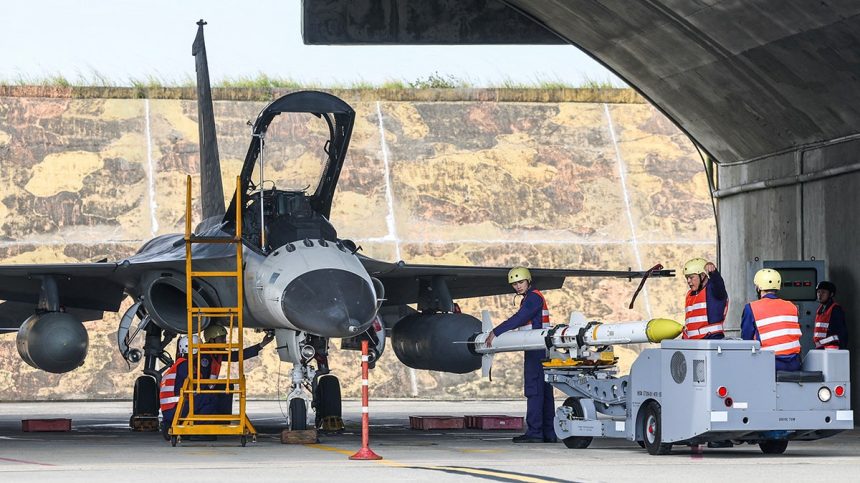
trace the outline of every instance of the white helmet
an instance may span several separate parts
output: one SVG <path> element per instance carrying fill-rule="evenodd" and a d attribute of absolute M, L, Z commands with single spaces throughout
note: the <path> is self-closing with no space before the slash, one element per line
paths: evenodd
<path fill-rule="evenodd" d="M 178 340 L 177 344 L 178 350 L 179 355 L 187 355 L 188 351 L 188 335 L 181 335 Z M 198 335 L 194 334 L 192 338 L 194 344 L 199 344 L 199 339 Z M 196 347 L 193 352 L 194 354 L 198 353 Z"/>

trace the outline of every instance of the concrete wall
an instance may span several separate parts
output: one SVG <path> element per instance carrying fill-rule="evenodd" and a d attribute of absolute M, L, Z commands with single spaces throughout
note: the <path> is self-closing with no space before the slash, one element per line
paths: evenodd
<path fill-rule="evenodd" d="M 509 266 L 522 263 L 551 268 L 636 269 L 658 263 L 678 269 L 688 257 L 715 255 L 715 225 L 702 165 L 691 143 L 666 118 L 627 89 L 602 98 L 589 91 L 448 90 L 339 92 L 358 112 L 352 142 L 334 200 L 332 219 L 341 237 L 355 239 L 370 257 L 419 263 Z M 149 237 L 184 229 L 184 175 L 198 172 L 196 106 L 193 100 L 142 98 L 98 98 L 99 91 L 0 90 L 0 264 L 117 260 L 134 252 Z M 63 375 L 47 374 L 25 365 L 17 355 L 14 334 L 0 335 L 0 400 L 110 398 L 129 397 L 139 368 L 128 368 L 115 349 L 117 314 L 106 314 L 104 321 L 87 322 L 91 349 L 84 367 Z M 555 321 L 566 321 L 573 309 L 607 322 L 682 316 L 682 279 L 651 279 L 632 310 L 626 308 L 637 281 L 575 278 L 546 294 Z M 373 374 L 371 384 L 375 397 L 517 397 L 522 395 L 520 354 L 499 356 L 492 383 L 481 381 L 478 374 L 459 375 L 407 370 L 389 349 Z M 259 93 L 222 92 L 215 105 L 223 178 L 229 191 L 250 142 L 246 123 L 263 107 Z M 272 397 L 288 388 L 287 373 L 271 350 L 246 365 L 251 396 Z M 337 350 L 331 358 L 333 368 L 343 379 L 345 396 L 359 396 L 358 354 Z M 486 307 L 499 322 L 517 309 L 511 295 L 459 301 L 465 312 L 476 314 Z M 625 368 L 635 358 L 634 350 L 618 348 Z M 248 334 L 250 344 L 261 336 Z"/>
<path fill-rule="evenodd" d="M 725 277 L 732 302 L 728 319 L 731 327 L 738 328 L 742 309 L 751 284 L 747 272 L 747 262 L 756 259 L 823 259 L 826 263 L 827 277 L 837 285 L 837 299 L 846 311 L 851 349 L 860 348 L 859 330 L 860 306 L 857 301 L 860 296 L 860 259 L 857 247 L 860 198 L 860 171 L 801 184 L 739 194 L 718 200 L 718 220 L 720 232 L 720 250 Z M 738 166 L 719 167 L 719 188 L 724 189 L 743 184 L 814 172 L 857 163 L 860 141 L 853 140 L 780 155 Z M 852 353 L 852 382 L 856 385 L 860 362 Z M 860 402 L 856 389 L 852 395 L 853 406 Z"/>

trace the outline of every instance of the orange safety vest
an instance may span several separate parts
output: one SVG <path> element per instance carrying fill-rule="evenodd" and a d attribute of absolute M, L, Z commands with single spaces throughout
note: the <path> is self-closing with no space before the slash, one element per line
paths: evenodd
<path fill-rule="evenodd" d="M 220 374 L 220 371 L 222 363 L 220 355 L 212 355 L 210 358 L 210 378 L 215 379 L 219 378 Z"/>
<path fill-rule="evenodd" d="M 535 289 L 531 291 L 536 294 L 541 298 L 542 302 L 542 306 L 541 329 L 551 328 L 550 314 L 545 298 L 540 291 Z M 530 330 L 534 328 L 533 326 L 529 326 L 523 325 L 516 330 Z M 525 296 L 520 302 L 520 305 L 524 304 Z"/>
<path fill-rule="evenodd" d="M 682 335 L 682 339 L 703 339 L 710 334 L 718 333 L 723 334 L 723 320 L 709 325 L 707 314 L 707 286 L 704 286 L 696 295 L 692 295 L 692 291 L 688 291 L 685 302 L 685 326 Z M 726 303 L 726 311 L 728 307 L 728 303 Z M 725 318 L 725 310 L 723 315 Z"/>
<path fill-rule="evenodd" d="M 175 387 L 176 371 L 177 367 L 182 363 L 186 361 L 186 358 L 181 357 L 168 369 L 163 373 L 160 386 L 160 407 L 162 412 L 176 408 L 179 398 Z"/>
<path fill-rule="evenodd" d="M 761 343 L 762 349 L 774 351 L 776 356 L 785 356 L 801 353 L 800 341 L 801 331 L 798 319 L 798 309 L 793 303 L 781 299 L 763 298 L 749 303 Z"/>
<path fill-rule="evenodd" d="M 830 319 L 832 315 L 833 310 L 838 304 L 834 302 L 821 314 L 820 310 L 816 312 L 815 324 L 814 328 L 813 339 L 816 349 L 839 349 L 839 339 L 838 335 L 827 336 L 828 332 Z"/>

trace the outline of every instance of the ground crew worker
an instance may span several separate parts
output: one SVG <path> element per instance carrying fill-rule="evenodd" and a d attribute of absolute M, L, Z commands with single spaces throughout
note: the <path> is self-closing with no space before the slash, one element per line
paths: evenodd
<path fill-rule="evenodd" d="M 203 394 L 195 398 L 198 402 L 194 410 L 202 414 L 232 414 L 233 394 L 224 393 L 222 394 Z M 222 363 L 228 361 L 237 361 L 239 356 L 238 351 L 232 351 L 226 359 L 223 354 L 203 354 L 200 361 L 201 369 L 201 378 L 208 379 L 217 379 L 220 374 Z M 205 329 L 203 335 L 207 343 L 226 343 L 227 329 L 220 325 L 211 324 Z M 268 331 L 261 342 L 243 349 L 243 359 L 248 359 L 258 356 L 262 348 L 269 344 L 275 338 L 273 333 Z"/>
<path fill-rule="evenodd" d="M 702 258 L 693 258 L 685 263 L 683 270 L 689 290 L 686 295 L 685 302 L 685 327 L 682 335 L 682 339 L 724 339 L 723 325 L 728 307 L 728 296 L 723 279 L 713 263 L 709 262 Z"/>
<path fill-rule="evenodd" d="M 741 325 L 741 335 L 744 340 L 760 340 L 762 349 L 774 351 L 777 371 L 798 371 L 801 367 L 801 347 L 800 343 L 801 331 L 798 319 L 798 309 L 793 303 L 780 299 L 776 294 L 782 283 L 780 274 L 776 270 L 770 269 L 761 269 L 754 275 L 754 282 L 759 299 L 746 305 L 743 310 Z"/>
<path fill-rule="evenodd" d="M 527 413 L 526 417 L 527 429 L 525 434 L 513 438 L 513 443 L 523 443 L 558 442 L 553 427 L 554 412 L 553 387 L 545 382 L 542 362 L 546 357 L 545 350 L 525 351 L 524 362 L 524 392 L 527 399 Z M 550 327 L 549 313 L 544 296 L 531 285 L 532 279 L 530 271 L 524 267 L 515 267 L 508 272 L 508 280 L 517 294 L 523 296 L 519 310 L 511 317 L 491 331 L 485 341 L 486 346 L 491 348 L 493 339 L 504 332 L 515 329 L 525 330 L 546 328 Z"/>
<path fill-rule="evenodd" d="M 188 368 L 187 357 L 189 344 L 187 335 L 181 335 L 177 342 L 177 357 L 173 365 L 162 374 L 160 386 L 160 407 L 162 414 L 162 433 L 166 441 L 170 439 L 169 431 L 172 425 L 181 389 L 188 374 Z M 193 339 L 194 343 L 198 343 L 198 336 L 194 334 Z M 187 405 L 183 410 L 183 414 L 187 412 Z"/>
<path fill-rule="evenodd" d="M 816 312 L 813 340 L 816 349 L 847 349 L 847 331 L 844 312 L 842 308 L 834 299 L 836 292 L 835 284 L 828 281 L 820 281 L 816 288 L 817 299 L 820 304 Z"/>

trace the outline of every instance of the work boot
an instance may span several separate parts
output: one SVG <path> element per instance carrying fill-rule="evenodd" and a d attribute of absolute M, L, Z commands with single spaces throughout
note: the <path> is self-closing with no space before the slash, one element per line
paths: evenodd
<path fill-rule="evenodd" d="M 558 439 L 555 435 L 547 437 L 546 435 L 543 439 L 543 442 L 546 443 L 558 443 Z"/>
<path fill-rule="evenodd" d="M 540 443 L 544 442 L 543 438 L 539 437 L 532 436 L 525 434 L 512 438 L 513 443 Z"/>

